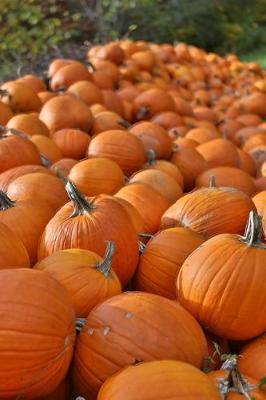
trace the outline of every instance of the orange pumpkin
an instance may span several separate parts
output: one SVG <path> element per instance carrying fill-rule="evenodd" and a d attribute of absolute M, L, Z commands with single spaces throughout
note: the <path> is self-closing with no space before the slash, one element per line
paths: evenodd
<path fill-rule="evenodd" d="M 155 88 L 156 89 L 151 89 L 147 90 L 140 94 L 134 99 L 133 103 L 136 120 L 147 119 L 151 118 L 156 114 L 166 111 L 176 111 L 175 103 L 171 96 L 164 90 Z"/>
<path fill-rule="evenodd" d="M 13 113 L 10 107 L 6 104 L 1 101 L 0 102 L 0 125 L 6 125 L 11 118 L 13 117 Z"/>
<path fill-rule="evenodd" d="M 21 240 L 10 228 L 1 222 L 0 225 L 0 269 L 11 268 L 23 268 L 30 267 L 30 263 L 29 256 L 26 249 Z"/>
<path fill-rule="evenodd" d="M 187 258 L 180 271 L 177 283 L 179 301 L 201 324 L 219 336 L 235 340 L 243 340 L 253 338 L 265 331 L 266 321 L 266 307 L 265 298 L 266 294 L 264 277 L 265 255 L 266 247 L 261 242 L 262 231 L 260 218 L 252 211 L 247 225 L 245 236 L 230 234 L 219 235 L 207 241 Z M 230 292 L 230 296 L 224 295 Z"/>
<path fill-rule="evenodd" d="M 188 255 L 204 242 L 200 235 L 186 228 L 172 228 L 161 231 L 150 239 L 141 255 L 135 279 L 135 289 L 156 294 L 172 299 L 176 299 L 176 278 L 181 267 Z"/>
<path fill-rule="evenodd" d="M 181 188 L 182 190 L 184 187 L 184 180 L 182 175 L 178 168 L 172 163 L 170 161 L 162 160 L 157 160 L 152 156 L 149 160 L 143 167 L 149 169 L 155 169 L 164 172 L 170 176 L 175 179 Z"/>
<path fill-rule="evenodd" d="M 87 153 L 89 158 L 108 158 L 116 162 L 127 176 L 140 169 L 144 163 L 146 158 L 145 154 L 145 150 L 141 140 L 131 133 L 118 130 L 110 130 L 101 133 L 92 139 L 89 145 Z"/>
<path fill-rule="evenodd" d="M 182 124 L 182 119 L 177 113 L 170 111 L 167 111 L 154 115 L 150 122 L 152 122 L 161 126 L 165 129 L 168 130 L 175 127 L 183 125 Z"/>
<path fill-rule="evenodd" d="M 46 90 L 46 86 L 42 78 L 32 74 L 27 74 L 17 79 L 17 82 L 21 82 L 26 84 L 32 88 L 36 93 L 38 93 Z"/>
<path fill-rule="evenodd" d="M 111 111 L 104 111 L 97 113 L 97 114 L 94 119 L 92 127 L 91 132 L 94 136 L 102 132 L 110 130 L 125 130 L 130 126 L 128 122 L 125 120 L 119 115 L 118 114 Z"/>
<path fill-rule="evenodd" d="M 48 169 L 40 165 L 22 165 L 22 166 L 11 168 L 7 170 L 0 174 L 0 190 L 6 192 L 8 189 L 9 184 L 15 180 L 17 178 L 26 174 L 30 174 L 38 172 L 39 173 L 43 173 L 52 174 L 52 172 Z"/>
<path fill-rule="evenodd" d="M 73 84 L 68 88 L 67 93 L 69 93 L 81 100 L 89 106 L 96 104 L 103 104 L 104 100 L 101 90 L 93 83 L 91 82 L 81 80 Z"/>
<path fill-rule="evenodd" d="M 119 115 L 123 118 L 124 116 L 124 109 L 123 102 L 117 93 L 112 90 L 110 90 L 104 89 L 106 90 L 102 90 L 103 98 L 103 102 L 107 109 Z"/>
<path fill-rule="evenodd" d="M 188 131 L 185 138 L 192 139 L 198 143 L 198 144 L 202 144 L 210 141 L 211 140 L 217 139 L 221 137 L 221 135 L 215 130 L 211 130 L 207 128 L 202 127 L 196 128 L 195 128 Z"/>
<path fill-rule="evenodd" d="M 39 270 L 43 270 L 63 285 L 69 293 L 75 309 L 76 317 L 79 318 L 87 317 L 90 311 L 101 302 L 108 298 L 121 293 L 121 284 L 115 272 L 111 269 L 112 259 L 115 249 L 115 244 L 112 242 L 108 242 L 104 260 L 95 253 L 87 250 L 77 249 L 68 249 L 56 252 L 37 263 L 34 267 Z"/>
<path fill-rule="evenodd" d="M 52 164 L 50 168 L 54 173 L 60 177 L 66 177 L 68 176 L 71 169 L 77 164 L 77 160 L 65 158 L 63 158 Z"/>
<path fill-rule="evenodd" d="M 238 358 L 238 366 L 241 372 L 241 373 L 259 381 L 266 376 L 266 338 L 264 334 L 250 342 L 242 349 Z"/>
<path fill-rule="evenodd" d="M 123 186 L 125 182 L 124 176 L 122 171 L 118 164 L 111 160 L 106 158 L 94 158 L 84 160 L 76 164 L 71 170 L 69 174 L 69 178 L 77 187 L 81 192 L 88 196 L 94 196 L 100 194 L 113 194 Z"/>
<path fill-rule="evenodd" d="M 40 241 L 38 256 L 41 259 L 58 251 L 70 248 L 79 248 L 93 251 L 103 256 L 105 249 L 105 240 L 111 240 L 116 243 L 117 253 L 114 255 L 113 262 L 114 269 L 123 285 L 127 284 L 133 275 L 137 266 L 138 258 L 138 244 L 136 232 L 129 216 L 121 205 L 114 199 L 110 196 L 102 195 L 90 199 L 85 197 L 78 191 L 74 185 L 68 182 L 66 186 L 68 194 L 72 201 L 61 208 L 49 222 L 46 226 Z"/>
<path fill-rule="evenodd" d="M 115 400 L 125 398 L 128 400 L 145 400 L 147 397 L 147 391 L 144 387 L 148 385 L 149 394 L 153 400 L 158 400 L 163 398 L 163 397 L 182 400 L 186 398 L 190 400 L 219 400 L 220 396 L 219 392 L 208 378 L 201 371 L 190 365 L 179 361 L 170 360 L 168 361 L 155 361 L 140 363 L 134 366 L 130 366 L 108 379 L 102 387 L 97 398 L 99 400 Z"/>
<path fill-rule="evenodd" d="M 64 379 L 70 365 L 74 349 L 75 335 L 75 325 L 74 312 L 69 295 L 63 287 L 46 273 L 26 268 L 6 269 L 0 271 L 0 311 L 1 315 L 0 332 L 1 341 L 0 350 L 1 357 L 0 370 L 0 397 L 7 399 L 23 397 L 35 399 L 39 397 L 48 395 L 53 392 Z M 15 352 L 9 350 L 16 347 Z"/>
<path fill-rule="evenodd" d="M 55 142 L 50 138 L 46 136 L 40 135 L 34 135 L 30 137 L 30 139 L 35 145 L 38 149 L 41 154 L 43 155 L 52 163 L 57 161 L 63 157 L 62 153 L 60 149 Z"/>
<path fill-rule="evenodd" d="M 223 139 L 216 139 L 209 141 L 198 146 L 197 150 L 208 163 L 209 167 L 228 166 L 237 167 L 239 164 L 239 160 L 238 153 L 236 148 L 230 141 Z"/>
<path fill-rule="evenodd" d="M 247 173 L 252 176 L 256 176 L 257 172 L 257 167 L 255 162 L 251 156 L 245 151 L 241 149 L 237 149 L 238 153 L 239 161 L 239 168 Z"/>
<path fill-rule="evenodd" d="M 35 135 L 40 135 L 49 136 L 49 131 L 46 125 L 40 120 L 39 119 L 37 115 L 33 114 L 18 114 L 9 120 L 7 124 L 7 128 L 12 129 L 10 128 L 15 129 L 21 131 L 26 134 L 30 136 Z"/>
<path fill-rule="evenodd" d="M 73 369 L 73 382 L 79 394 L 89 398 L 94 398 L 101 385 L 107 378 L 125 367 L 140 361 L 147 361 L 171 359 L 185 362 L 200 367 L 207 350 L 206 340 L 198 322 L 181 307 L 173 301 L 153 294 L 138 292 L 127 292 L 107 300 L 94 308 L 89 315 L 78 337 Z M 93 364 L 93 371 L 88 367 Z"/>
<path fill-rule="evenodd" d="M 65 89 L 67 88 L 76 82 L 81 81 L 91 81 L 92 77 L 86 66 L 79 62 L 73 60 L 70 64 L 63 66 L 51 77 L 50 86 L 53 91 L 60 89 Z"/>
<path fill-rule="evenodd" d="M 172 150 L 172 142 L 165 129 L 160 126 L 156 124 L 151 122 L 146 121 L 144 122 L 139 122 L 133 125 L 128 131 L 133 134 L 137 137 L 142 141 L 146 151 L 152 149 L 155 153 L 157 158 L 166 159 L 170 157 Z"/>
<path fill-rule="evenodd" d="M 53 135 L 53 140 L 56 144 L 64 158 L 70 158 L 74 159 L 79 160 L 85 157 L 86 151 L 90 141 L 90 136 L 85 132 L 78 129 L 63 129 L 56 131 Z"/>
<path fill-rule="evenodd" d="M 0 88 L 3 92 L 1 101 L 6 104 L 11 108 L 14 113 L 40 111 L 42 104 L 36 92 L 29 86 L 25 83 L 20 82 L 16 81 L 9 81 L 2 84 Z"/>

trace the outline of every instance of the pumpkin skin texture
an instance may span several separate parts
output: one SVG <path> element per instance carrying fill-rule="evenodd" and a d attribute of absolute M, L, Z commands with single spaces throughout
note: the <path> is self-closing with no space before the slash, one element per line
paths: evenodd
<path fill-rule="evenodd" d="M 31 87 L 24 83 L 16 81 L 9 81 L 1 85 L 1 90 L 6 90 L 10 96 L 3 96 L 1 101 L 6 104 L 11 108 L 14 113 L 29 112 L 35 112 L 33 111 L 39 112 L 41 108 L 42 104 L 37 94 Z"/>
<path fill-rule="evenodd" d="M 160 223 L 160 219 L 162 215 L 170 205 L 169 201 L 163 196 L 159 192 L 155 191 L 152 187 L 143 183 L 132 183 L 125 186 L 117 192 L 115 196 L 123 199 L 127 201 L 135 207 L 140 214 L 144 222 L 145 226 L 145 232 L 152 233 L 157 232 Z"/>
<path fill-rule="evenodd" d="M 36 260 L 37 250 L 39 239 L 44 228 L 54 213 L 54 210 L 47 204 L 36 199 L 32 199 L 12 202 L 4 193 L 0 191 L 0 221 L 6 225 L 20 238 L 29 254 L 31 265 L 33 265 Z"/>
<path fill-rule="evenodd" d="M 103 96 L 101 91 L 94 83 L 86 81 L 78 81 L 72 85 L 68 88 L 67 93 L 70 93 L 89 106 L 93 105 L 94 104 L 103 104 L 104 101 Z"/>
<path fill-rule="evenodd" d="M 81 395 L 94 399 L 101 384 L 110 376 L 124 367 L 134 364 L 137 360 L 146 361 L 169 359 L 188 362 L 190 364 L 200 367 L 207 350 L 205 337 L 198 323 L 180 306 L 174 302 L 157 295 L 139 292 L 127 292 L 107 300 L 94 308 L 88 317 L 79 335 L 73 367 L 73 383 Z"/>
<path fill-rule="evenodd" d="M 266 318 L 265 261 L 266 248 L 260 241 L 262 232 L 258 216 L 252 211 L 247 228 L 245 237 L 229 234 L 219 235 L 207 241 L 187 258 L 180 271 L 177 282 L 178 298 L 180 302 L 202 325 L 207 327 L 212 332 L 222 337 L 234 340 L 243 340 L 250 339 L 264 332 L 266 327 Z M 226 258 L 221 256 L 225 254 Z"/>
<path fill-rule="evenodd" d="M 6 125 L 11 118 L 13 117 L 13 113 L 10 107 L 6 104 L 1 101 L 0 102 L 0 125 Z"/>
<path fill-rule="evenodd" d="M 5 171 L 0 174 L 0 190 L 6 192 L 8 189 L 9 184 L 19 177 L 24 175 L 39 172 L 37 173 L 53 174 L 50 170 L 40 165 L 23 165 L 17 167 L 11 168 Z"/>
<path fill-rule="evenodd" d="M 119 130 L 110 130 L 101 133 L 92 139 L 89 145 L 87 154 L 89 158 L 103 157 L 115 161 L 121 168 L 126 175 L 129 176 L 136 171 L 139 170 L 144 163 L 146 159 L 144 147 L 140 139 L 130 133 Z"/>
<path fill-rule="evenodd" d="M 61 176 L 67 177 L 71 169 L 77 164 L 77 160 L 76 160 L 69 158 L 63 158 L 52 164 L 51 168 L 50 166 L 51 171 L 55 173 L 56 175 Z"/>
<path fill-rule="evenodd" d="M 64 183 L 60 179 L 55 176 L 36 172 L 32 174 L 26 174 L 16 179 L 9 185 L 7 195 L 15 200 L 30 200 L 34 199 L 37 193 L 39 200 L 44 202 L 55 210 L 63 206 L 68 200 L 68 198 L 64 187 Z"/>
<path fill-rule="evenodd" d="M 235 167 L 239 165 L 239 160 L 238 153 L 236 148 L 230 141 L 223 139 L 215 139 L 197 146 L 197 150 L 203 157 L 207 162 L 210 168 L 211 167 L 226 166 L 230 166 Z"/>
<path fill-rule="evenodd" d="M 210 187 L 196 190 L 182 197 L 167 210 L 162 217 L 161 222 L 161 228 L 164 229 L 176 226 L 183 226 L 191 229 L 207 238 L 224 233 L 234 233 L 243 234 L 248 216 L 250 211 L 256 209 L 251 199 L 244 193 L 232 188 L 220 187 Z"/>
<path fill-rule="evenodd" d="M 38 149 L 40 153 L 44 155 L 51 163 L 55 162 L 62 158 L 63 156 L 60 149 L 55 142 L 49 137 L 48 137 L 41 135 L 33 135 L 30 139 L 35 145 Z"/>
<path fill-rule="evenodd" d="M 207 169 L 207 163 L 202 156 L 197 150 L 193 148 L 184 147 L 182 148 L 176 148 L 170 160 L 180 171 L 183 176 L 184 180 L 184 187 L 186 191 L 191 190 L 194 186 L 195 180 L 201 173 Z"/>
<path fill-rule="evenodd" d="M 142 183 L 146 184 L 150 186 L 157 191 L 168 200 L 170 204 L 173 204 L 177 199 L 181 197 L 183 193 L 181 188 L 177 182 L 170 176 L 163 172 L 158 170 L 147 169 L 138 172 L 130 178 L 130 183 Z"/>
<path fill-rule="evenodd" d="M 0 327 L 1 346 L 0 381 L 0 397 L 6 399 L 12 399 L 20 397 L 31 399 L 47 395 L 53 391 L 64 379 L 70 364 L 74 348 L 75 334 L 75 326 L 74 311 L 68 294 L 59 283 L 44 272 L 21 268 L 16 270 L 10 269 L 0 271 L 1 284 L 0 297 L 1 322 Z"/>
<path fill-rule="evenodd" d="M 88 81 L 92 80 L 92 77 L 86 66 L 76 61 L 74 61 L 68 65 L 64 66 L 57 71 L 52 77 L 50 82 L 50 86 L 53 91 L 60 89 L 65 89 L 69 87 L 78 81 Z"/>
<path fill-rule="evenodd" d="M 92 129 L 91 131 L 93 135 L 97 135 L 102 132 L 112 130 L 126 130 L 129 124 L 118 114 L 111 111 L 100 111 L 94 118 Z"/>
<path fill-rule="evenodd" d="M 130 366 L 110 378 L 105 382 L 98 395 L 97 400 L 122 400 L 126 398 L 128 400 L 149 400 L 147 399 L 160 400 L 163 398 L 189 400 L 219 400 L 220 396 L 219 392 L 206 375 L 194 367 L 188 364 L 178 361 L 168 360 L 166 361 L 153 361 L 145 363 L 141 363 L 134 366 Z"/>
<path fill-rule="evenodd" d="M 166 159 L 170 157 L 172 150 L 172 142 L 165 129 L 158 125 L 154 123 L 147 121 L 137 123 L 130 128 L 129 131 L 136 136 L 142 141 L 146 151 L 152 149 L 155 153 L 157 158 Z"/>
<path fill-rule="evenodd" d="M 68 249 L 57 252 L 40 261 L 33 267 L 39 270 L 43 270 L 59 282 L 70 294 L 77 318 L 86 318 L 93 307 L 106 299 L 121 293 L 122 290 L 120 282 L 116 274 L 111 268 L 111 262 L 115 247 L 110 247 L 116 245 L 109 244 L 109 251 L 106 255 L 104 260 L 95 253 L 87 250 L 77 249 Z"/>
<path fill-rule="evenodd" d="M 79 129 L 88 133 L 92 125 L 93 118 L 90 109 L 81 101 L 77 99 L 73 96 L 67 95 L 62 95 L 53 98 L 46 102 L 43 106 L 40 112 L 39 118 L 44 122 L 50 131 L 50 134 L 52 134 L 56 131 L 66 128 L 72 128 Z"/>
<path fill-rule="evenodd" d="M 41 163 L 40 155 L 37 147 L 26 138 L 14 135 L 4 134 L 0 139 L 0 157 L 1 161 L 0 166 L 0 173 L 10 169 L 21 165 L 30 164 L 40 165 Z"/>
<path fill-rule="evenodd" d="M 11 129 L 16 129 L 23 132 L 29 136 L 38 135 L 50 136 L 49 135 L 49 131 L 45 124 L 40 120 L 39 119 L 37 115 L 33 114 L 19 114 L 17 115 L 16 115 L 8 121 L 7 128 Z"/>
<path fill-rule="evenodd" d="M 9 227 L 2 223 L 0 223 L 0 269 L 9 268 L 23 268 L 30 267 L 30 263 L 29 256 L 25 247 L 20 239 Z"/>
<path fill-rule="evenodd" d="M 72 186 L 68 186 L 69 195 L 73 201 L 62 207 L 48 223 L 43 233 L 40 243 L 38 255 L 39 260 L 60 250 L 71 248 L 79 248 L 93 251 L 102 256 L 104 255 L 105 249 L 105 240 L 113 240 L 116 244 L 117 251 L 114 256 L 113 263 L 114 269 L 123 285 L 127 284 L 133 275 L 137 266 L 138 260 L 138 242 L 136 233 L 129 216 L 120 204 L 110 196 L 106 195 L 101 195 L 94 198 L 90 201 L 86 199 Z"/>
<path fill-rule="evenodd" d="M 255 339 L 249 343 L 242 349 L 238 358 L 238 366 L 241 373 L 259 381 L 266 376 L 266 338 L 264 334 L 260 337 Z"/>
<path fill-rule="evenodd" d="M 200 235 L 186 228 L 181 228 L 172 228 L 161 231 L 151 238 L 147 244 L 144 251 L 140 257 L 138 268 L 135 277 L 135 288 L 138 290 L 152 293 L 160 295 L 170 299 L 176 299 L 176 278 L 181 267 L 187 256 L 203 243 L 203 240 Z"/>
<path fill-rule="evenodd" d="M 168 93 L 161 89 L 155 88 L 144 91 L 136 97 L 133 102 L 134 112 L 136 120 L 145 119 L 149 119 L 155 115 L 164 111 L 176 111 L 175 103 L 172 97 Z"/>
<path fill-rule="evenodd" d="M 232 187 L 245 193 L 249 196 L 251 196 L 256 192 L 256 187 L 253 179 L 245 172 L 237 168 L 231 167 L 218 167 L 212 168 L 207 170 L 197 177 L 196 182 L 196 187 L 208 187 L 210 179 L 213 175 L 215 177 L 216 185 L 219 187 Z"/>
<path fill-rule="evenodd" d="M 184 180 L 182 175 L 178 168 L 173 164 L 169 161 L 163 160 L 151 160 L 146 163 L 143 167 L 143 168 L 159 170 L 166 173 L 170 176 L 175 179 L 183 191 L 184 185 Z"/>
<path fill-rule="evenodd" d="M 118 197 L 114 197 L 122 206 L 128 214 L 134 227 L 137 234 L 145 232 L 145 223 L 142 216 L 141 215 L 137 209 L 129 202 L 124 199 Z"/>
<path fill-rule="evenodd" d="M 262 221 L 264 233 L 265 239 L 266 237 L 266 190 L 263 190 L 255 195 L 252 199 L 255 205 L 259 215 L 262 217 Z"/>
<path fill-rule="evenodd" d="M 257 173 L 257 169 L 256 164 L 252 157 L 248 153 L 241 149 L 237 149 L 239 158 L 239 168 L 247 173 L 253 177 L 255 177 Z"/>
<path fill-rule="evenodd" d="M 64 158 L 70 158 L 80 160 L 85 157 L 86 151 L 90 141 L 90 137 L 87 133 L 77 129 L 61 129 L 63 130 L 56 131 L 53 135 L 53 140 L 57 145 L 61 152 Z"/>
<path fill-rule="evenodd" d="M 117 163 L 109 159 L 105 158 L 96 158 L 94 159 L 90 159 L 84 160 L 76 164 L 71 170 L 69 175 L 69 179 L 74 183 L 81 192 L 88 196 L 94 196 L 100 194 L 114 194 L 123 186 L 125 181 L 123 172 Z"/>

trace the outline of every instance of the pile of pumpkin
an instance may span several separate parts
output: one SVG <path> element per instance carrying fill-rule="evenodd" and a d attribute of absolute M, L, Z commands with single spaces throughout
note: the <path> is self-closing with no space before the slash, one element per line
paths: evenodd
<path fill-rule="evenodd" d="M 256 63 L 242 63 L 234 54 L 223 57 L 183 43 L 174 45 L 123 40 L 91 48 L 84 63 L 69 59 L 56 59 L 48 66 L 48 80 L 30 74 L 1 84 L 0 92 L 0 399 L 31 399 L 142 400 L 167 398 L 197 400 L 266 399 L 266 243 L 266 72 Z"/>

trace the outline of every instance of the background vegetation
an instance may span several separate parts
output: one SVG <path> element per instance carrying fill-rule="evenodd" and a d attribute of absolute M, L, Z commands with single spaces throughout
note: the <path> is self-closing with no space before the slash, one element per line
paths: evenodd
<path fill-rule="evenodd" d="M 266 44 L 266 0 L 116 0 L 0 0 L 0 78 L 4 79 L 18 73 L 23 69 L 27 72 L 32 69 L 39 71 L 44 69 L 50 59 L 56 56 L 83 58 L 86 50 L 83 42 L 104 42 L 112 39 L 116 39 L 126 35 L 134 39 L 143 39 L 164 42 L 183 41 L 203 47 L 210 51 L 214 51 L 224 54 L 230 52 L 235 52 L 247 59 L 253 57 L 264 63 L 266 59 L 264 55 Z"/>

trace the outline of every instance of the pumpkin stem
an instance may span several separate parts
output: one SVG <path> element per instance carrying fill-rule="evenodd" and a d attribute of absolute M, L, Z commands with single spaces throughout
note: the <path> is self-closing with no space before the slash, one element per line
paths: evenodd
<path fill-rule="evenodd" d="M 112 260 L 113 256 L 115 252 L 115 243 L 112 241 L 107 241 L 107 245 L 103 262 L 99 263 L 97 266 L 97 270 L 101 272 L 105 277 L 108 277 L 110 273 Z"/>
<path fill-rule="evenodd" d="M 76 321 L 76 329 L 79 333 L 80 332 L 84 325 L 86 321 L 86 319 L 84 318 L 77 318 Z"/>
<path fill-rule="evenodd" d="M 144 106 L 143 106 L 141 107 L 140 107 L 138 111 L 136 116 L 138 120 L 141 120 L 142 119 L 149 114 L 150 111 L 148 107 Z"/>
<path fill-rule="evenodd" d="M 155 236 L 154 235 L 150 233 L 146 233 L 140 232 L 142 233 L 138 233 L 138 236 L 151 239 Z"/>
<path fill-rule="evenodd" d="M 47 168 L 51 167 L 52 163 L 44 154 L 40 153 L 41 163 L 42 161 L 43 166 Z"/>
<path fill-rule="evenodd" d="M 176 138 L 176 139 L 180 137 L 178 130 L 176 128 L 172 128 L 171 130 L 171 134 L 172 132 Z"/>
<path fill-rule="evenodd" d="M 119 125 L 127 129 L 129 129 L 131 126 L 131 124 L 127 121 L 124 119 L 119 119 L 117 122 Z"/>
<path fill-rule="evenodd" d="M 89 61 L 86 61 L 85 64 L 89 67 L 90 67 L 93 72 L 97 71 L 96 70 L 95 66 L 93 65 L 94 64 Z"/>
<path fill-rule="evenodd" d="M 149 165 L 154 165 L 156 162 L 156 152 L 152 149 L 148 149 L 146 152 L 147 158 L 148 159 L 147 162 Z"/>
<path fill-rule="evenodd" d="M 140 254 L 144 253 L 145 249 L 146 249 L 146 246 L 143 242 L 139 241 L 138 240 L 138 244 L 139 252 Z"/>
<path fill-rule="evenodd" d="M 67 193 L 74 206 L 74 211 L 72 215 L 72 217 L 89 213 L 95 208 L 93 205 L 93 201 L 89 201 L 88 199 L 85 199 L 84 195 L 80 193 L 76 186 L 75 187 L 74 183 L 67 179 L 65 187 Z"/>
<path fill-rule="evenodd" d="M 255 211 L 250 211 L 249 216 L 247 223 L 243 240 L 249 247 L 254 246 L 261 243 L 262 238 L 263 234 L 262 219 Z"/>
<path fill-rule="evenodd" d="M 212 188 L 216 188 L 216 178 L 213 174 L 212 176 L 211 174 L 209 182 L 209 186 L 207 187 Z"/>
<path fill-rule="evenodd" d="M 6 210 L 10 208 L 14 207 L 15 203 L 15 201 L 13 201 L 8 197 L 6 193 L 4 193 L 1 189 L 0 192 L 0 209 L 1 211 Z"/>

